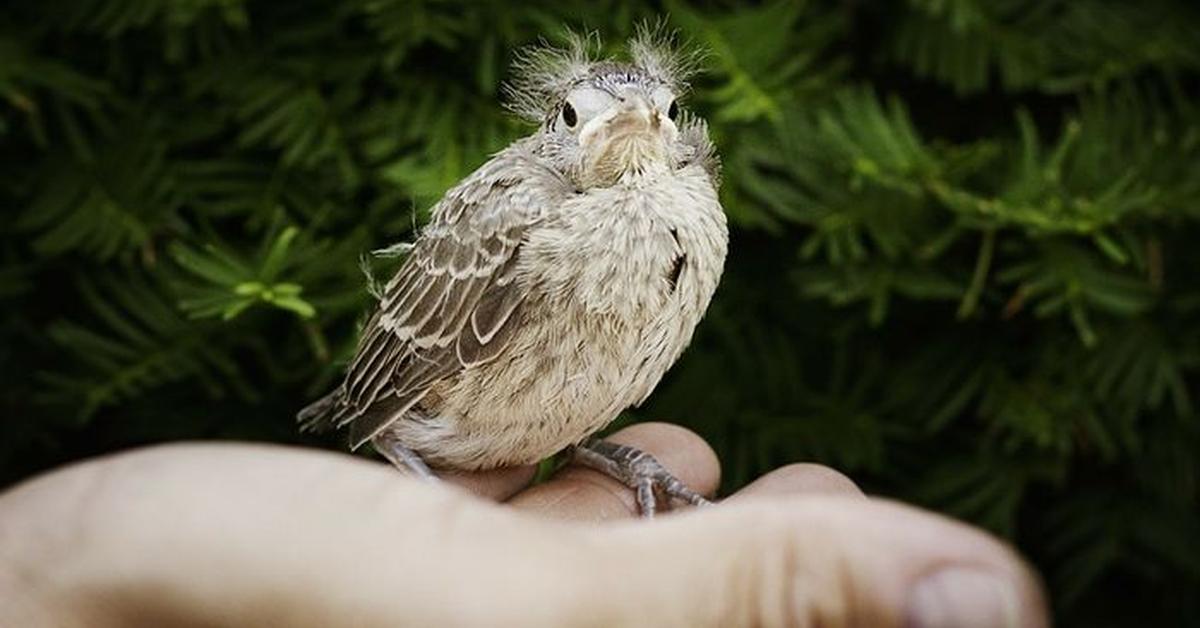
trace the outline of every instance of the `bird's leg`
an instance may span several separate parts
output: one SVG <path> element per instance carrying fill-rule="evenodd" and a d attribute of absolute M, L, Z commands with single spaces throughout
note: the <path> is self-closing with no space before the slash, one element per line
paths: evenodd
<path fill-rule="evenodd" d="M 438 481 L 437 477 L 426 464 L 419 454 L 401 444 L 386 432 L 372 438 L 372 445 L 378 452 L 400 470 L 408 472 L 426 481 Z"/>
<path fill-rule="evenodd" d="M 596 438 L 592 438 L 572 450 L 573 461 L 602 472 L 635 490 L 640 513 L 643 518 L 652 518 L 656 510 L 656 490 L 660 491 L 668 498 L 698 506 L 712 504 L 708 500 L 689 488 L 673 475 L 652 456 L 634 447 L 612 443 Z"/>

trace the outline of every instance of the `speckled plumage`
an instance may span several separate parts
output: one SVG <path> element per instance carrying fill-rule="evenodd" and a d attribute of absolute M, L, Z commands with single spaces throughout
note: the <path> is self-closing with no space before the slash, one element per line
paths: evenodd
<path fill-rule="evenodd" d="M 566 51 L 543 49 L 522 56 L 523 74 L 511 85 L 510 100 L 515 111 L 540 123 L 539 131 L 500 152 L 443 197 L 400 271 L 387 283 L 377 312 L 370 318 L 344 384 L 299 415 L 306 427 L 349 427 L 353 447 L 382 436 L 409 448 L 435 467 L 473 470 L 534 462 L 578 442 L 605 426 L 622 410 L 644 400 L 687 345 L 719 281 L 728 245 L 725 219 L 718 200 L 716 159 L 703 122 L 683 116 L 669 119 L 670 102 L 683 91 L 685 63 L 645 32 L 631 44 L 632 62 L 591 61 L 583 39 Z"/>

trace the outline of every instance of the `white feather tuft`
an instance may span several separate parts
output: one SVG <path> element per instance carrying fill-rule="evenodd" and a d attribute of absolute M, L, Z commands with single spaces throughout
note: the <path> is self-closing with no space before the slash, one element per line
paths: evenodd
<path fill-rule="evenodd" d="M 589 76 L 600 44 L 598 33 L 593 32 L 582 34 L 568 31 L 566 48 L 555 47 L 542 40 L 536 45 L 521 49 L 515 56 L 512 68 L 513 77 L 503 88 L 508 108 L 518 115 L 530 121 L 540 123 L 553 113 L 558 104 L 572 87 Z"/>
<path fill-rule="evenodd" d="M 689 78 L 698 72 L 702 66 L 705 58 L 705 51 L 680 43 L 677 32 L 669 29 L 665 20 L 654 22 L 643 22 L 636 29 L 635 35 L 629 44 L 629 52 L 634 64 L 652 77 L 660 80 L 669 85 L 679 94 L 686 90 Z"/>
<path fill-rule="evenodd" d="M 679 123 L 681 141 L 692 148 L 692 152 L 687 161 L 701 166 L 708 174 L 714 188 L 719 188 L 721 180 L 721 164 L 714 145 L 709 137 L 707 124 L 702 118 L 696 117 L 685 112 Z"/>

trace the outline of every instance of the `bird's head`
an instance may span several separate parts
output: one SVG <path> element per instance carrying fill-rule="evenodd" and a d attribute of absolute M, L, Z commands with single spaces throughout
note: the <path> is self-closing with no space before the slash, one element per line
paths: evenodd
<path fill-rule="evenodd" d="M 597 60 L 590 54 L 596 47 L 593 37 L 574 37 L 569 48 L 540 47 L 526 51 L 517 58 L 517 78 L 507 86 L 510 108 L 525 117 L 539 122 L 539 150 L 543 158 L 582 189 L 611 186 L 619 182 L 667 174 L 692 163 L 699 163 L 716 176 L 716 162 L 704 122 L 681 111 L 679 100 L 686 91 L 686 77 L 693 71 L 696 56 L 678 51 L 659 30 L 643 28 L 629 44 L 629 61 Z"/>

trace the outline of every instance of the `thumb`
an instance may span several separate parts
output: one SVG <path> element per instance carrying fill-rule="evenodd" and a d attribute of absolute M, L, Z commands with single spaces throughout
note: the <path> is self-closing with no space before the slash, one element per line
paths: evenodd
<path fill-rule="evenodd" d="M 612 618 L 614 625 L 718 625 L 941 628 L 1044 627 L 1049 625 L 1037 580 L 1010 549 L 978 530 L 907 506 L 859 498 L 810 496 L 787 499 L 748 499 L 663 520 L 659 524 L 613 526 L 596 531 L 611 537 L 600 544 L 611 549 L 600 587 L 611 595 L 609 612 L 626 613 Z"/>

